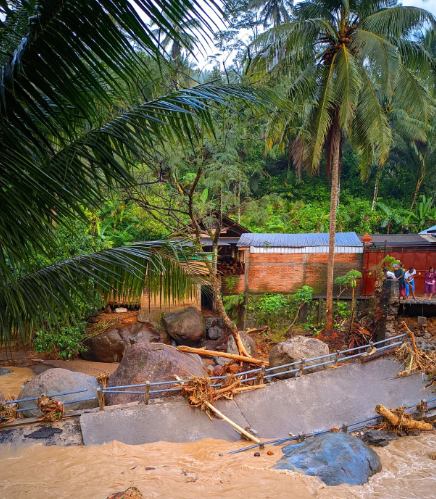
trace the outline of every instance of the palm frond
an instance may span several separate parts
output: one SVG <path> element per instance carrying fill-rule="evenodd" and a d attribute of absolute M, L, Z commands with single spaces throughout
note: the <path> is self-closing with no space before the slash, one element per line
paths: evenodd
<path fill-rule="evenodd" d="M 50 235 L 50 228 L 53 221 L 61 223 L 75 213 L 81 215 L 83 204 L 92 205 L 100 199 L 103 193 L 115 183 L 126 185 L 133 181 L 130 173 L 137 162 L 147 159 L 157 142 L 193 143 L 214 129 L 212 115 L 214 106 L 232 107 L 237 100 L 249 105 L 259 105 L 268 98 L 266 92 L 235 86 L 204 85 L 177 92 L 126 110 L 97 128 L 84 127 L 75 130 L 49 151 L 42 151 L 16 129 L 11 126 L 5 135 L 11 138 L 0 150 L 0 178 L 3 188 L 0 192 L 0 202 L 2 209 L 0 220 L 0 235 L 3 251 L 8 250 L 8 257 L 20 258 L 33 245 L 43 250 Z"/>
<path fill-rule="evenodd" d="M 361 29 L 372 32 L 379 35 L 397 38 L 407 35 L 424 27 L 428 24 L 435 26 L 436 22 L 435 18 L 431 13 L 426 10 L 415 7 L 396 6 L 391 8 L 379 10 L 363 19 L 361 25 Z"/>
<path fill-rule="evenodd" d="M 124 301 L 139 300 L 144 289 L 153 297 L 160 296 L 163 303 L 169 303 L 191 296 L 197 284 L 207 283 L 207 273 L 204 264 L 190 260 L 190 256 L 197 248 L 188 248 L 184 241 L 155 241 L 102 251 L 92 254 L 87 254 L 54 264 L 23 276 L 5 276 L 0 273 L 0 344 L 20 335 L 23 340 L 38 328 L 55 325 L 60 317 L 66 320 L 73 318 L 77 307 L 77 301 L 91 301 L 97 293 L 105 301 L 123 296 Z"/>

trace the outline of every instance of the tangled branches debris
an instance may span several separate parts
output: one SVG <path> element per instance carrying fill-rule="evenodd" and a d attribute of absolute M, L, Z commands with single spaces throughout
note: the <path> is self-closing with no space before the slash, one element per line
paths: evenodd
<path fill-rule="evenodd" d="M 390 432 L 394 432 L 398 434 L 406 433 L 407 434 L 415 430 L 426 431 L 434 431 L 433 424 L 422 421 L 418 421 L 412 418 L 410 414 L 406 412 L 404 407 L 400 407 L 395 409 L 390 410 L 380 404 L 376 406 L 375 411 L 383 417 L 383 421 L 378 425 L 373 428 L 378 429 L 387 430 Z"/>
<path fill-rule="evenodd" d="M 96 377 L 97 382 L 101 383 L 103 388 L 106 388 L 107 385 L 107 381 L 110 375 L 111 374 L 107 371 L 101 371 Z"/>
<path fill-rule="evenodd" d="M 372 339 L 372 333 L 365 329 L 358 323 L 354 323 L 349 338 L 349 348 L 353 348 L 363 346 L 368 344 Z"/>
<path fill-rule="evenodd" d="M 210 407 L 216 400 L 223 399 L 233 399 L 234 395 L 241 392 L 265 387 L 264 384 L 240 387 L 242 379 L 237 378 L 233 375 L 228 375 L 219 388 L 211 385 L 211 381 L 209 377 L 192 377 L 187 381 L 177 387 L 182 389 L 181 394 L 186 397 L 190 406 L 204 410 L 211 420 L 213 417 Z"/>
<path fill-rule="evenodd" d="M 401 362 L 405 367 L 407 368 L 396 375 L 399 377 L 405 377 L 420 372 L 425 373 L 432 381 L 436 376 L 436 352 L 432 351 L 425 353 L 424 351 L 416 349 L 407 343 L 403 343 L 397 350 L 395 354 L 395 359 Z"/>
<path fill-rule="evenodd" d="M 7 425 L 7 424 L 12 422 L 13 421 L 17 418 L 17 414 L 18 404 L 6 404 L 5 401 L 0 400 L 0 426 Z M 9 402 L 13 400 L 12 396 L 9 400 Z"/>
<path fill-rule="evenodd" d="M 38 408 L 43 414 L 39 419 L 39 421 L 49 422 L 53 422 L 58 421 L 62 418 L 64 411 L 63 402 L 53 400 L 51 397 L 43 396 L 38 400 Z"/>

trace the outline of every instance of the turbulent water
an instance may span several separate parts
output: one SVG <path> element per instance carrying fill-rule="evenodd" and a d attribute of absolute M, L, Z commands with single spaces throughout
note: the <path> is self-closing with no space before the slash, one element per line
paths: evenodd
<path fill-rule="evenodd" d="M 20 391 L 23 384 L 27 381 L 33 378 L 35 374 L 32 370 L 28 368 L 18 367 L 11 367 L 7 366 L 4 368 L 11 370 L 12 372 L 6 375 L 0 376 L 0 390 L 5 396 L 12 395 L 16 397 Z"/>
<path fill-rule="evenodd" d="M 0 448 L 0 498 L 5 499 L 105 499 L 109 494 L 124 490 L 130 486 L 136 486 L 146 498 L 185 499 L 207 498 L 292 499 L 368 499 L 373 498 L 388 499 L 434 499 L 436 495 L 436 461 L 429 459 L 428 454 L 436 450 L 436 434 L 423 434 L 418 437 L 403 438 L 378 451 L 382 461 L 383 471 L 371 478 L 368 485 L 356 487 L 327 487 L 315 478 L 284 471 L 275 471 L 268 469 L 281 455 L 281 448 L 269 446 L 263 451 L 261 457 L 255 457 L 253 451 L 228 456 L 227 451 L 239 448 L 244 444 L 213 440 L 204 440 L 188 444 L 160 443 L 131 446 L 116 442 L 94 447 L 50 447 L 36 446 L 18 449 Z M 267 456 L 267 450 L 274 450 L 274 456 Z"/>

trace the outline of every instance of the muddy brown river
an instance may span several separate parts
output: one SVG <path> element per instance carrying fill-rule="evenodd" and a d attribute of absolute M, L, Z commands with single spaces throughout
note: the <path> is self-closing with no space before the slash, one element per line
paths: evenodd
<path fill-rule="evenodd" d="M 436 499 L 436 463 L 427 456 L 436 449 L 436 434 L 423 434 L 418 437 L 402 438 L 381 449 L 377 449 L 382 461 L 383 471 L 371 478 L 367 485 L 355 487 L 344 486 L 327 487 L 315 478 L 291 472 L 269 470 L 270 466 L 281 456 L 281 448 L 269 446 L 263 451 L 261 457 L 254 457 L 253 451 L 229 456 L 227 452 L 245 444 L 213 440 L 204 440 L 188 444 L 160 443 L 131 446 L 116 442 L 94 447 L 51 447 L 37 446 L 15 449 L 0 447 L 0 498 L 5 499 L 104 499 L 110 494 L 135 485 L 146 498 L 185 499 L 207 498 L 292 499 L 373 499 Z M 274 456 L 268 456 L 266 450 L 274 450 Z"/>

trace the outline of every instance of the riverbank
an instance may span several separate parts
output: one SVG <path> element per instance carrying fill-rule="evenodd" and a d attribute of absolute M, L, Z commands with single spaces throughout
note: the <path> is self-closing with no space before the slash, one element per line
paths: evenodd
<path fill-rule="evenodd" d="M 100 446 L 84 447 L 54 447 L 34 446 L 15 449 L 4 448 L 0 457 L 0 468 L 2 472 L 2 499 L 104 499 L 110 494 L 135 485 L 146 497 L 180 499 L 190 499 L 198 497 L 233 499 L 242 496 L 252 499 L 372 499 L 409 499 L 413 498 L 433 499 L 436 488 L 436 463 L 427 456 L 436 449 L 436 434 L 423 434 L 417 437 L 400 438 L 385 448 L 377 448 L 383 467 L 382 472 L 372 477 L 367 485 L 354 487 L 345 486 L 327 487 L 317 479 L 286 471 L 276 471 L 268 469 L 282 455 L 280 447 L 274 447 L 272 456 L 263 451 L 260 457 L 255 457 L 253 451 L 229 456 L 229 451 L 239 448 L 241 444 L 209 439 L 186 444 L 179 444 L 163 442 L 132 446 L 114 442 Z"/>

